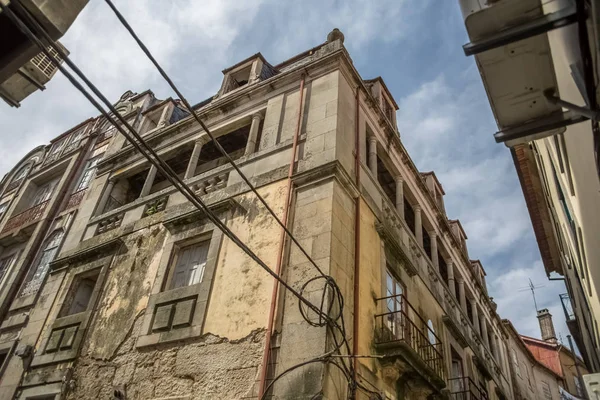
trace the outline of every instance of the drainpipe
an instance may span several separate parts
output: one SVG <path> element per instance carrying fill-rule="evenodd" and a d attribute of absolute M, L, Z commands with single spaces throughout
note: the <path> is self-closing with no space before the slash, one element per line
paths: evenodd
<path fill-rule="evenodd" d="M 356 105 L 355 109 L 355 180 L 358 193 L 357 194 L 355 205 L 355 245 L 354 268 L 354 298 L 353 341 L 353 355 L 358 355 L 359 325 L 359 279 L 360 271 L 359 267 L 360 251 L 360 195 L 361 191 L 360 186 L 360 148 L 359 125 L 359 86 L 356 87 L 355 101 Z M 353 363 L 353 378 L 356 383 L 357 377 L 358 358 L 354 356 Z"/>
<path fill-rule="evenodd" d="M 303 99 L 303 95 L 305 80 L 305 75 L 303 74 L 301 79 L 299 91 L 300 96 L 299 101 L 299 107 L 297 119 L 297 124 L 293 140 L 292 150 L 292 154 L 288 171 L 286 194 L 283 213 L 281 220 L 287 229 L 288 213 L 291 206 L 291 196 L 293 188 L 292 179 L 293 174 L 302 119 Z M 270 305 L 263 357 L 259 381 L 258 398 L 262 398 L 266 387 L 266 382 L 270 352 L 271 340 L 273 330 L 277 301 L 276 301 L 280 282 L 274 279 L 273 287 Z M 277 261 L 274 273 L 280 276 L 283 259 L 286 235 L 285 230 L 282 228 L 280 236 Z"/>

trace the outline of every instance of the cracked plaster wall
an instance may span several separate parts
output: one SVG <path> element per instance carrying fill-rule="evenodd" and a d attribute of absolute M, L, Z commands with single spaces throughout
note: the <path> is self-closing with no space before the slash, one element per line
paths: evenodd
<path fill-rule="evenodd" d="M 128 399 L 159 399 L 171 396 L 179 396 L 186 399 L 239 399 L 250 393 L 257 378 L 264 345 L 264 333 L 273 279 L 225 237 L 221 245 L 202 336 L 195 339 L 141 348 L 135 348 L 135 341 L 141 333 L 142 322 L 153 285 L 162 255 L 161 249 L 169 232 L 159 223 L 131 234 L 123 239 L 124 243 L 114 260 L 106 280 L 97 310 L 74 368 L 66 399 L 86 399 L 109 398 L 115 386 L 125 385 Z M 280 232 L 273 218 L 266 214 L 252 194 L 244 194 L 235 198 L 239 205 L 226 224 L 270 266 L 275 265 Z M 260 189 L 259 192 L 280 216 L 286 187 L 283 180 Z"/>

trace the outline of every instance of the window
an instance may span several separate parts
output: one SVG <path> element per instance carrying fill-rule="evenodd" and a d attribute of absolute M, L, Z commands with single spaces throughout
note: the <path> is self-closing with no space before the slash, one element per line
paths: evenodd
<path fill-rule="evenodd" d="M 514 369 L 517 376 L 521 377 L 521 375 L 519 363 L 517 357 L 516 351 L 513 349 L 511 349 L 511 356 Z"/>
<path fill-rule="evenodd" d="M 169 289 L 173 289 L 196 284 L 202 282 L 204 271 L 206 264 L 210 240 L 208 240 L 197 244 L 185 247 L 179 250 L 176 256 L 175 264 L 170 283 L 168 286 Z"/>
<path fill-rule="evenodd" d="M 388 312 L 394 312 L 401 311 L 401 297 L 404 293 L 404 287 L 402 283 L 391 274 L 389 270 L 386 273 L 386 295 L 387 301 L 386 301 Z"/>
<path fill-rule="evenodd" d="M 530 375 L 528 365 L 527 367 L 526 363 L 522 362 L 523 368 L 523 369 L 525 372 L 526 378 L 530 387 L 532 386 L 532 384 Z"/>
<path fill-rule="evenodd" d="M 584 398 L 585 394 L 584 393 L 583 386 L 578 376 L 573 376 L 575 386 L 577 395 L 582 398 Z"/>
<path fill-rule="evenodd" d="M 100 273 L 100 269 L 97 269 L 88 274 L 83 274 L 75 278 L 64 302 L 60 313 L 58 318 L 70 315 L 76 314 L 87 311 L 95 287 Z"/>
<path fill-rule="evenodd" d="M 141 333 L 136 342 L 137 348 L 164 343 L 179 341 L 185 338 L 197 337 L 203 334 L 203 324 L 208 303 L 222 237 L 222 232 L 209 222 L 195 220 L 191 224 L 185 217 L 165 225 L 171 233 L 165 242 L 156 278 L 156 283 L 152 289 L 146 312 L 148 317 L 144 320 Z"/>
<path fill-rule="evenodd" d="M 33 197 L 32 204 L 31 202 L 31 207 L 34 207 L 49 200 L 52 194 L 54 183 L 48 183 L 38 188 L 36 192 Z"/>
<path fill-rule="evenodd" d="M 97 157 L 88 161 L 88 162 L 83 172 L 79 183 L 75 191 L 76 192 L 86 189 L 89 185 L 95 173 L 97 165 L 101 157 Z"/>
<path fill-rule="evenodd" d="M 14 254 L 10 255 L 10 256 L 0 259 L 0 284 L 1 284 L 5 276 L 12 265 L 15 258 Z"/>
<path fill-rule="evenodd" d="M 8 207 L 8 202 L 7 202 L 0 204 L 0 221 L 5 213 Z"/>
<path fill-rule="evenodd" d="M 246 85 L 249 83 L 252 64 L 236 72 L 231 73 L 228 78 L 227 87 L 226 85 L 225 93 Z"/>
<path fill-rule="evenodd" d="M 541 381 L 541 384 L 543 392 L 544 398 L 547 399 L 551 400 L 552 398 L 552 394 L 549 383 L 545 381 Z"/>
<path fill-rule="evenodd" d="M 31 270 L 33 273 L 23 287 L 20 294 L 21 297 L 32 295 L 37 293 L 47 273 L 50 262 L 54 260 L 63 236 L 63 230 L 56 230 L 45 242 L 42 253 L 38 257 L 36 263 L 34 264 L 35 268 Z"/>
<path fill-rule="evenodd" d="M 437 344 L 437 338 L 435 334 L 435 331 L 434 326 L 432 320 L 429 319 L 427 322 L 427 326 L 428 330 L 427 332 L 429 343 L 433 345 Z"/>
<path fill-rule="evenodd" d="M 21 168 L 15 175 L 13 181 L 19 181 L 25 178 L 25 177 L 29 171 L 30 167 L 30 165 L 29 164 L 22 167 Z"/>

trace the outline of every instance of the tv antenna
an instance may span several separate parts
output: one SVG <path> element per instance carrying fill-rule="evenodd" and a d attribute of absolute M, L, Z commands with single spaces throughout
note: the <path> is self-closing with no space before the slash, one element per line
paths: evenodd
<path fill-rule="evenodd" d="M 536 312 L 536 316 L 537 315 L 538 309 L 537 303 L 535 295 L 535 290 L 541 288 L 545 287 L 545 285 L 535 286 L 532 282 L 530 278 L 528 287 L 523 288 L 519 289 L 519 292 L 530 291 L 531 291 Z"/>

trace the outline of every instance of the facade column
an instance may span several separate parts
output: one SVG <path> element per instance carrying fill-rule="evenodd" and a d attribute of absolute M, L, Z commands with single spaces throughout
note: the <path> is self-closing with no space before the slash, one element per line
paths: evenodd
<path fill-rule="evenodd" d="M 155 177 L 156 177 L 157 169 L 154 165 L 152 165 L 149 170 L 145 181 L 140 194 L 138 198 L 140 198 L 145 196 L 149 194 L 153 184 Z"/>
<path fill-rule="evenodd" d="M 96 210 L 96 215 L 100 215 L 103 213 L 111 194 L 114 187 L 116 183 L 116 180 L 112 178 L 108 180 L 108 183 L 106 187 L 98 204 L 98 206 Z"/>
<path fill-rule="evenodd" d="M 369 168 L 374 176 L 377 177 L 377 140 L 375 136 L 371 136 L 369 139 L 369 147 L 368 151 L 369 155 L 368 160 Z"/>
<path fill-rule="evenodd" d="M 252 116 L 252 121 L 248 139 L 244 155 L 247 156 L 255 152 L 256 151 L 256 147 L 258 136 L 259 131 L 260 123 L 262 119 L 262 114 L 257 113 Z"/>
<path fill-rule="evenodd" d="M 422 248 L 423 246 L 423 242 L 422 223 L 421 210 L 421 206 L 417 204 L 417 205 L 414 206 L 415 222 L 415 234 L 417 242 Z"/>
<path fill-rule="evenodd" d="M 488 338 L 487 324 L 486 323 L 485 318 L 482 314 L 480 321 L 480 325 L 481 337 L 482 335 L 484 345 L 489 349 L 490 348 L 490 344 Z"/>
<path fill-rule="evenodd" d="M 475 299 L 470 299 L 472 311 L 473 321 L 472 320 L 476 333 L 481 334 L 479 322 L 479 318 L 478 311 L 477 303 Z"/>
<path fill-rule="evenodd" d="M 451 259 L 447 259 L 449 260 L 446 260 L 448 276 L 448 286 L 450 291 L 454 298 L 457 296 L 456 291 L 454 273 L 453 266 L 453 262 Z"/>
<path fill-rule="evenodd" d="M 438 253 L 437 238 L 437 234 L 435 230 L 430 232 L 429 233 L 430 237 L 431 249 L 431 260 L 437 272 L 438 270 L 439 272 L 439 262 Z"/>
<path fill-rule="evenodd" d="M 203 145 L 206 141 L 206 137 L 201 137 L 200 139 L 196 140 L 189 162 L 183 179 L 188 179 L 194 176 L 195 171 L 198 163 L 200 153 Z"/>
<path fill-rule="evenodd" d="M 395 179 L 396 189 L 396 210 L 401 217 L 403 220 L 404 218 L 404 204 L 403 185 L 404 181 L 402 177 L 403 176 L 398 175 Z"/>
<path fill-rule="evenodd" d="M 464 283 L 464 279 L 461 277 L 458 278 L 459 294 L 459 302 L 461 307 L 466 314 L 467 309 L 466 304 L 466 297 Z"/>

